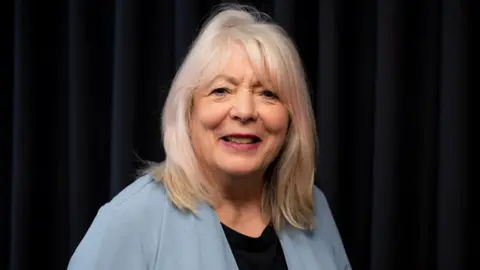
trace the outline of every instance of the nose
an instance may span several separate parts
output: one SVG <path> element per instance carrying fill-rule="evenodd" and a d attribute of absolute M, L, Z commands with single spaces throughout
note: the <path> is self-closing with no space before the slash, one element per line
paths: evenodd
<path fill-rule="evenodd" d="M 232 107 L 230 111 L 230 116 L 231 114 L 232 119 L 237 120 L 244 122 L 252 121 L 256 120 L 257 116 L 256 106 L 253 94 L 251 91 L 240 91 L 236 93 L 235 97 L 232 102 Z"/>

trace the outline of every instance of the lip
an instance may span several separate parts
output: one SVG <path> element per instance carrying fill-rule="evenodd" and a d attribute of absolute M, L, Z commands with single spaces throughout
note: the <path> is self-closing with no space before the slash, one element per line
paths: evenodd
<path fill-rule="evenodd" d="M 251 144 L 243 144 L 221 140 L 221 144 L 229 149 L 239 151 L 254 151 L 258 149 L 260 145 L 260 142 L 258 142 Z"/>
<path fill-rule="evenodd" d="M 259 140 L 258 142 L 250 144 L 244 144 L 227 141 L 220 139 L 222 145 L 226 147 L 231 150 L 249 152 L 254 151 L 258 149 L 262 140 L 261 141 L 260 137 L 253 134 L 241 133 L 234 133 L 232 134 L 226 135 L 221 137 L 225 137 L 230 136 L 230 137 L 249 138 L 255 138 Z"/>
<path fill-rule="evenodd" d="M 260 137 L 254 134 L 244 133 L 232 133 L 234 134 L 230 134 L 222 136 L 223 137 L 231 137 L 248 138 L 255 138 L 261 140 Z"/>

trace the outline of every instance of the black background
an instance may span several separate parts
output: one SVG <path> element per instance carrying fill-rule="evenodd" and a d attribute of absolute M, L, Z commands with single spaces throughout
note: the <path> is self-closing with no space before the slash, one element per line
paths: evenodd
<path fill-rule="evenodd" d="M 354 269 L 469 269 L 473 261 L 472 240 L 472 218 L 478 211 L 473 208 L 473 180 L 479 178 L 473 175 L 473 125 L 473 89 L 479 89 L 473 74 L 474 32 L 472 25 L 480 10 L 470 2 L 459 0 L 381 0 L 329 0 L 311 1 L 275 0 L 271 1 L 239 1 L 244 4 L 252 4 L 273 17 L 295 40 L 306 67 L 318 127 L 320 147 L 317 183 L 327 195 Z M 0 268 L 13 270 L 38 268 L 65 269 L 70 256 L 89 226 L 98 208 L 134 179 L 140 160 L 162 161 L 164 157 L 160 134 L 160 113 L 172 78 L 202 22 L 218 1 L 174 0 L 139 1 L 129 0 L 92 0 L 48 1 L 18 0 L 1 2 L 0 99 L 1 138 L 0 189 Z"/>

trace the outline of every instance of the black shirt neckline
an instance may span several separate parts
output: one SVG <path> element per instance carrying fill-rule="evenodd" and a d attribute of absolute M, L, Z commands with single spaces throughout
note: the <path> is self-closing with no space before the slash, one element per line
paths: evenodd
<path fill-rule="evenodd" d="M 264 251 L 272 247 L 272 243 L 273 244 L 278 241 L 277 235 L 273 225 L 269 223 L 265 228 L 262 233 L 259 237 L 251 237 L 241 233 L 237 231 L 222 223 L 221 224 L 229 242 L 229 243 L 237 249 L 247 251 L 255 252 Z"/>

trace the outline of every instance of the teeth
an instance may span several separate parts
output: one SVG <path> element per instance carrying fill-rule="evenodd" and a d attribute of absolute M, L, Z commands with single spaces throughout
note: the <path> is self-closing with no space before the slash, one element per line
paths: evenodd
<path fill-rule="evenodd" d="M 246 144 L 253 143 L 254 141 L 254 139 L 253 138 L 249 138 L 233 137 L 227 137 L 227 140 L 233 142 L 237 143 Z"/>

